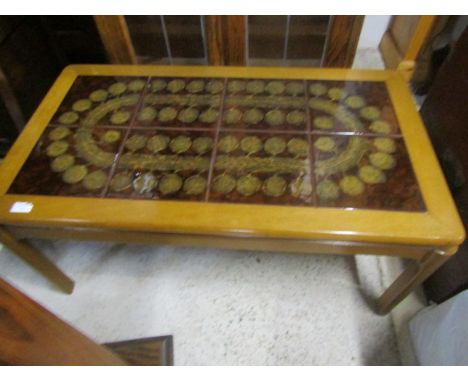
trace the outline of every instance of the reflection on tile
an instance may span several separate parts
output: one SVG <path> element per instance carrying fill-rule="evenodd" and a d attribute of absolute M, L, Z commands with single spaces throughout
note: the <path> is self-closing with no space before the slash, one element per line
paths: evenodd
<path fill-rule="evenodd" d="M 122 154 L 118 161 L 115 171 L 109 184 L 108 197 L 127 198 L 201 200 L 205 198 L 208 175 L 214 141 L 214 130 L 201 131 L 168 129 L 151 130 L 143 129 L 133 129 L 124 143 Z"/>
<path fill-rule="evenodd" d="M 424 210 L 424 206 L 402 138 L 395 139 L 384 137 L 377 137 L 373 138 L 357 136 L 319 135 L 313 137 L 314 156 L 316 183 L 316 193 L 319 206 L 332 207 L 401 210 Z"/>
<path fill-rule="evenodd" d="M 421 211 L 424 206 L 385 84 L 380 82 L 264 79 L 105 77 L 78 77 L 10 189 L 9 193 L 55 195 L 76 195 L 118 198 L 186 200 L 198 201 L 379 209 Z"/>
<path fill-rule="evenodd" d="M 384 83 L 373 82 L 341 81 L 308 81 L 307 85 L 309 110 L 312 130 L 314 133 L 345 132 L 360 134 L 399 134 L 400 132 L 394 111 Z"/>
<path fill-rule="evenodd" d="M 312 199 L 312 188 L 310 172 L 310 147 L 308 137 L 304 135 L 298 135 L 284 134 L 278 135 L 241 131 L 243 132 L 227 132 L 220 134 L 216 150 L 217 154 L 214 166 L 213 177 L 210 187 L 209 201 L 216 202 L 220 201 L 229 202 L 294 205 L 310 204 Z"/>

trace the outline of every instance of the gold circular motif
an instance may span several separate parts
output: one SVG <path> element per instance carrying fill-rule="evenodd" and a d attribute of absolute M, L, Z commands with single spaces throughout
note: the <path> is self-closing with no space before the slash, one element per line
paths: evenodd
<path fill-rule="evenodd" d="M 48 135 L 49 139 L 55 141 L 63 139 L 67 137 L 71 132 L 69 128 L 62 126 L 61 126 L 54 128 Z"/>
<path fill-rule="evenodd" d="M 347 92 L 345 89 L 336 87 L 335 87 L 328 89 L 328 93 L 327 93 L 330 99 L 336 101 L 340 100 L 346 97 L 347 96 Z"/>
<path fill-rule="evenodd" d="M 285 86 L 283 82 L 281 81 L 271 81 L 265 86 L 265 90 L 272 95 L 277 95 L 283 93 L 285 90 Z"/>
<path fill-rule="evenodd" d="M 218 143 L 218 148 L 221 152 L 228 153 L 232 152 L 233 151 L 238 147 L 239 143 L 237 138 L 231 135 L 229 135 L 220 139 Z"/>
<path fill-rule="evenodd" d="M 248 154 L 252 154 L 262 150 L 263 145 L 261 139 L 256 136 L 247 136 L 241 140 L 240 146 L 242 150 L 243 151 Z"/>
<path fill-rule="evenodd" d="M 104 171 L 100 170 L 96 170 L 86 175 L 83 180 L 83 186 L 88 190 L 92 191 L 100 189 L 103 187 L 107 178 L 107 175 Z"/>
<path fill-rule="evenodd" d="M 111 95 L 116 96 L 118 96 L 122 94 L 126 91 L 127 87 L 125 83 L 119 82 L 117 82 L 108 87 L 108 91 Z"/>
<path fill-rule="evenodd" d="M 104 143 L 108 143 L 109 144 L 117 142 L 120 138 L 121 136 L 121 132 L 116 130 L 109 130 L 105 132 L 101 139 Z"/>
<path fill-rule="evenodd" d="M 396 166 L 396 162 L 392 155 L 382 152 L 376 152 L 369 155 L 369 159 L 372 165 L 378 168 L 383 170 L 387 170 L 391 169 Z"/>
<path fill-rule="evenodd" d="M 179 175 L 175 174 L 169 174 L 163 176 L 159 183 L 159 190 L 163 195 L 167 195 L 172 194 L 178 192 L 181 188 L 183 183 L 182 179 Z"/>
<path fill-rule="evenodd" d="M 258 94 L 263 92 L 265 88 L 265 84 L 263 81 L 257 80 L 252 80 L 247 83 L 246 89 L 248 93 L 254 94 Z"/>
<path fill-rule="evenodd" d="M 210 108 L 202 112 L 199 117 L 199 120 L 204 123 L 212 123 L 216 121 L 218 119 L 219 113 L 218 111 Z"/>
<path fill-rule="evenodd" d="M 89 99 L 94 102 L 101 102 L 106 100 L 108 96 L 108 92 L 105 90 L 103 89 L 99 89 L 94 91 L 89 95 Z"/>
<path fill-rule="evenodd" d="M 54 159 L 51 163 L 51 169 L 55 172 L 63 172 L 74 164 L 75 160 L 74 156 L 69 154 L 64 154 L 54 158 Z"/>
<path fill-rule="evenodd" d="M 261 181 L 255 176 L 248 174 L 250 175 L 243 176 L 237 180 L 236 189 L 241 195 L 246 196 L 250 196 L 256 193 L 260 189 L 261 185 Z"/>
<path fill-rule="evenodd" d="M 292 195 L 297 198 L 304 198 L 310 196 L 312 192 L 312 186 L 310 182 L 310 180 L 305 177 L 298 177 L 290 183 L 290 186 L 289 186 L 291 194 Z"/>
<path fill-rule="evenodd" d="M 347 98 L 345 102 L 347 106 L 353 109 L 358 109 L 363 107 L 364 105 L 365 107 L 365 100 L 360 96 L 355 96 L 355 95 Z"/>
<path fill-rule="evenodd" d="M 110 118 L 110 122 L 113 124 L 117 124 L 118 125 L 126 123 L 130 118 L 131 117 L 131 113 L 127 111 L 117 111 L 113 113 Z"/>
<path fill-rule="evenodd" d="M 241 80 L 234 80 L 228 82 L 228 86 L 227 86 L 229 94 L 230 93 L 235 93 L 244 91 L 246 88 L 246 82 Z"/>
<path fill-rule="evenodd" d="M 296 110 L 292 110 L 294 111 L 289 112 L 286 117 L 286 121 L 290 124 L 295 125 L 300 125 L 304 123 L 305 119 L 305 113 L 301 111 Z"/>
<path fill-rule="evenodd" d="M 327 91 L 327 87 L 324 85 L 320 83 L 316 83 L 309 86 L 309 92 L 314 95 L 316 96 L 320 96 L 325 94 Z"/>
<path fill-rule="evenodd" d="M 379 118 L 380 116 L 380 112 L 378 108 L 373 106 L 366 106 L 360 110 L 360 114 L 364 119 L 371 120 L 375 120 Z"/>
<path fill-rule="evenodd" d="M 181 135 L 182 136 L 178 136 L 170 141 L 169 146 L 172 152 L 178 154 L 184 153 L 185 152 L 190 149 L 192 143 L 191 138 L 187 136 Z"/>
<path fill-rule="evenodd" d="M 171 107 L 163 107 L 159 112 L 158 117 L 159 121 L 164 122 L 168 122 L 172 121 L 176 118 L 177 114 L 177 110 L 175 108 Z"/>
<path fill-rule="evenodd" d="M 90 100 L 86 99 L 80 99 L 73 103 L 72 108 L 74 111 L 78 112 L 82 112 L 87 110 L 91 108 L 92 104 L 92 103 Z"/>
<path fill-rule="evenodd" d="M 183 189 L 186 194 L 191 195 L 199 195 L 203 193 L 205 191 L 206 187 L 206 180 L 203 176 L 197 175 L 193 175 L 186 179 L 184 183 Z"/>
<path fill-rule="evenodd" d="M 303 139 L 297 138 L 293 138 L 289 140 L 287 144 L 288 152 L 293 155 L 298 156 L 306 156 L 308 152 L 309 148 L 309 145 L 307 141 Z"/>
<path fill-rule="evenodd" d="M 337 184 L 331 180 L 327 179 L 325 179 L 317 184 L 317 194 L 320 199 L 325 200 L 334 200 L 338 199 L 340 193 L 339 188 Z"/>
<path fill-rule="evenodd" d="M 326 129 L 326 130 L 334 128 L 333 127 L 333 122 L 332 118 L 323 116 L 319 116 L 319 117 L 314 118 L 313 123 L 314 127 L 318 128 L 319 129 Z"/>
<path fill-rule="evenodd" d="M 55 157 L 59 156 L 63 154 L 68 150 L 69 146 L 69 144 L 65 141 L 60 140 L 52 142 L 47 148 L 46 151 L 47 156 L 51 157 Z"/>
<path fill-rule="evenodd" d="M 121 172 L 114 175 L 110 183 L 110 189 L 115 192 L 119 192 L 124 190 L 130 187 L 132 183 L 132 176 L 130 173 L 126 172 Z"/>
<path fill-rule="evenodd" d="M 197 109 L 191 108 L 188 108 L 181 110 L 178 115 L 178 119 L 180 122 L 187 123 L 191 123 L 195 121 L 198 118 L 199 112 Z"/>
<path fill-rule="evenodd" d="M 158 180 L 152 173 L 145 173 L 138 176 L 138 177 L 133 180 L 133 187 L 139 194 L 143 194 L 149 192 L 150 192 L 157 186 Z"/>
<path fill-rule="evenodd" d="M 206 90 L 212 94 L 216 94 L 222 92 L 224 85 L 223 81 L 215 80 L 211 81 L 210 80 L 206 86 Z"/>
<path fill-rule="evenodd" d="M 339 185 L 340 185 L 341 190 L 346 194 L 352 196 L 356 196 L 364 192 L 365 188 L 364 184 L 358 177 L 354 176 L 344 176 L 340 181 Z"/>
<path fill-rule="evenodd" d="M 142 90 L 145 86 L 145 81 L 138 79 L 137 80 L 131 81 L 128 85 L 128 89 L 132 92 L 137 92 Z"/>
<path fill-rule="evenodd" d="M 286 148 L 287 145 L 284 139 L 277 137 L 272 137 L 267 139 L 264 145 L 264 150 L 271 155 L 275 156 L 282 153 Z"/>
<path fill-rule="evenodd" d="M 289 94 L 294 96 L 303 94 L 304 92 L 304 86 L 302 83 L 298 82 L 290 82 L 286 84 L 286 92 Z"/>
<path fill-rule="evenodd" d="M 395 140 L 388 138 L 375 138 L 373 142 L 375 147 L 380 151 L 383 152 L 390 154 L 395 152 L 396 150 L 396 145 Z"/>
<path fill-rule="evenodd" d="M 243 121 L 248 124 L 257 124 L 263 120 L 264 115 L 262 111 L 258 109 L 254 108 L 244 112 L 243 117 Z"/>
<path fill-rule="evenodd" d="M 262 189 L 265 195 L 269 196 L 278 197 L 284 194 L 284 193 L 286 189 L 287 183 L 283 177 L 276 175 L 274 175 L 270 177 L 264 182 Z"/>
<path fill-rule="evenodd" d="M 167 84 L 167 82 L 163 80 L 159 79 L 151 82 L 151 91 L 154 92 L 158 92 L 166 88 Z"/>
<path fill-rule="evenodd" d="M 187 86 L 186 88 L 188 92 L 193 93 L 198 93 L 202 92 L 205 86 L 205 84 L 203 80 L 192 80 Z"/>
<path fill-rule="evenodd" d="M 172 93 L 177 93 L 181 91 L 185 88 L 185 83 L 183 80 L 177 79 L 176 80 L 172 80 L 168 83 L 167 88 L 168 91 Z"/>
<path fill-rule="evenodd" d="M 285 120 L 285 116 L 283 112 L 279 110 L 269 110 L 265 115 L 265 119 L 267 123 L 271 126 L 277 126 L 283 124 Z"/>
<path fill-rule="evenodd" d="M 391 127 L 389 123 L 385 121 L 381 120 L 378 120 L 374 121 L 369 125 L 369 129 L 374 132 L 380 134 L 389 134 L 391 131 Z"/>
<path fill-rule="evenodd" d="M 237 109 L 228 109 L 224 114 L 224 119 L 225 123 L 230 124 L 235 124 L 239 122 L 241 120 L 242 116 L 242 112 Z"/>
<path fill-rule="evenodd" d="M 376 184 L 385 182 L 385 176 L 383 172 L 379 169 L 373 166 L 367 165 L 360 167 L 358 172 L 359 178 L 363 181 L 368 184 Z"/>
<path fill-rule="evenodd" d="M 79 118 L 79 115 L 75 112 L 65 112 L 60 116 L 58 120 L 60 123 L 68 125 L 77 122 Z"/>
<path fill-rule="evenodd" d="M 193 141 L 192 148 L 196 153 L 200 155 L 204 154 L 210 150 L 212 150 L 211 149 L 213 145 L 213 139 L 210 137 L 198 137 Z"/>
<path fill-rule="evenodd" d="M 217 193 L 222 194 L 226 194 L 230 192 L 234 189 L 236 185 L 236 181 L 232 176 L 225 174 L 221 174 L 214 179 L 213 186 L 213 190 Z"/>
<path fill-rule="evenodd" d="M 154 108 L 150 106 L 145 106 L 147 107 L 142 108 L 139 113 L 138 116 L 138 120 L 141 122 L 150 122 L 154 120 L 156 118 L 157 114 L 157 110 Z"/>
<path fill-rule="evenodd" d="M 169 143 L 170 139 L 167 135 L 158 134 L 148 139 L 146 146 L 151 152 L 156 153 L 157 153 L 166 149 Z"/>
<path fill-rule="evenodd" d="M 140 135 L 137 134 L 130 137 L 126 140 L 125 145 L 125 146 L 128 150 L 133 152 L 141 149 L 144 148 L 147 142 L 147 137 Z"/>
<path fill-rule="evenodd" d="M 83 178 L 87 175 L 88 171 L 86 166 L 84 165 L 74 165 L 70 167 L 63 173 L 62 179 L 65 183 L 70 184 L 75 184 L 83 180 Z"/>
<path fill-rule="evenodd" d="M 332 138 L 328 137 L 320 137 L 315 141 L 314 146 L 314 147 L 320 151 L 327 152 L 332 152 L 334 151 L 336 147 L 336 143 L 335 142 Z"/>

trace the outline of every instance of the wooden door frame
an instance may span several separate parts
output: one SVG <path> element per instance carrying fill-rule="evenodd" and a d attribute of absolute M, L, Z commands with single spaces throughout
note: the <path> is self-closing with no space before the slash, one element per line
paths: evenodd
<path fill-rule="evenodd" d="M 391 30 L 395 16 L 392 16 L 386 31 L 383 36 L 379 45 L 379 49 L 387 69 L 396 69 L 402 72 L 408 80 L 410 80 L 415 70 L 416 60 L 421 49 L 430 35 L 433 28 L 437 20 L 438 16 L 431 15 L 427 16 L 422 15 L 419 19 L 405 51 L 401 52 L 398 47 Z"/>

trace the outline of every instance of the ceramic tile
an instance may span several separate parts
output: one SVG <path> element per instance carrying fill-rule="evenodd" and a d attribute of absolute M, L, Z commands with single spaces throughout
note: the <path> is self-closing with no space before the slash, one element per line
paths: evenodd
<path fill-rule="evenodd" d="M 202 128 L 216 128 L 220 115 L 220 109 L 224 88 L 224 79 L 196 78 L 151 78 L 148 92 L 144 97 L 135 122 L 135 126 L 142 127 L 161 127 Z"/>

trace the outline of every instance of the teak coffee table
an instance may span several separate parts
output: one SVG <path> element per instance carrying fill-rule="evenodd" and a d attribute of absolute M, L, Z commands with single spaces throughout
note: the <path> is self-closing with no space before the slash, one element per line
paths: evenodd
<path fill-rule="evenodd" d="M 140 243 L 150 243 L 307 253 L 391 255 L 416 260 L 378 300 L 379 313 L 386 313 L 450 257 L 464 239 L 464 230 L 425 130 L 403 77 L 396 72 L 323 69 L 87 65 L 66 67 L 10 151 L 1 168 L 0 195 L 0 241 L 68 293 L 73 290 L 73 282 L 45 257 L 22 240 L 26 238 L 62 238 Z"/>

